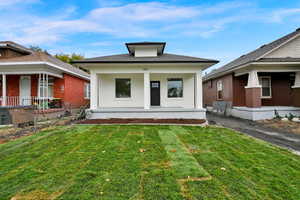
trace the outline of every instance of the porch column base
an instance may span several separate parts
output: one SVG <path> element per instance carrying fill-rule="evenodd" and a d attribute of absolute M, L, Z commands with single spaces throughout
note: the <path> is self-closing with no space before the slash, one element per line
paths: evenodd
<path fill-rule="evenodd" d="M 261 87 L 247 87 L 245 88 L 246 94 L 246 106 L 252 108 L 256 108 L 261 107 Z"/>

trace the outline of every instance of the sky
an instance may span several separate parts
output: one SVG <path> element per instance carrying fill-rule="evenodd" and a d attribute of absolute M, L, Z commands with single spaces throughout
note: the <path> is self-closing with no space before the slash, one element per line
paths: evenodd
<path fill-rule="evenodd" d="M 216 59 L 221 62 L 212 68 L 219 67 L 244 54 L 295 30 L 300 27 L 300 0 L 250 0 L 246 1 L 238 0 L 231 1 L 211 0 L 165 0 L 161 1 L 131 0 L 126 1 L 118 0 L 0 0 L 0 40 L 11 40 L 26 46 L 39 46 L 51 53 L 79 53 L 87 57 L 92 57 L 123 53 L 127 53 L 124 43 L 146 41 L 167 42 L 165 52 L 206 58 Z"/>

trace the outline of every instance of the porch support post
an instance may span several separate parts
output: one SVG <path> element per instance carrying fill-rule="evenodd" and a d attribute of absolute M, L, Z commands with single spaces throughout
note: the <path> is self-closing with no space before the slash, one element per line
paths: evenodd
<path fill-rule="evenodd" d="M 7 95 L 6 94 L 6 74 L 2 74 L 2 106 L 6 106 Z"/>
<path fill-rule="evenodd" d="M 202 99 L 203 99 L 202 94 L 203 91 L 202 86 L 202 71 L 198 71 L 200 72 L 196 72 L 195 75 L 194 87 L 195 89 L 194 93 L 195 101 L 195 107 L 196 109 L 200 109 L 203 108 L 203 104 Z"/>
<path fill-rule="evenodd" d="M 98 80 L 98 76 L 95 72 L 91 72 L 90 80 L 91 90 L 90 105 L 90 109 L 97 109 L 98 107 L 98 98 L 99 94 L 98 85 L 99 84 Z"/>
<path fill-rule="evenodd" d="M 144 72 L 144 109 L 150 109 L 150 73 L 148 72 Z"/>
<path fill-rule="evenodd" d="M 300 107 L 300 72 L 296 72 L 295 81 L 294 85 L 292 86 L 293 90 L 293 106 Z"/>
<path fill-rule="evenodd" d="M 248 83 L 246 87 L 245 86 L 246 100 L 246 106 L 249 107 L 261 107 L 261 86 L 259 83 L 259 81 L 257 71 L 253 71 L 255 70 L 251 71 L 250 71 L 248 75 Z"/>

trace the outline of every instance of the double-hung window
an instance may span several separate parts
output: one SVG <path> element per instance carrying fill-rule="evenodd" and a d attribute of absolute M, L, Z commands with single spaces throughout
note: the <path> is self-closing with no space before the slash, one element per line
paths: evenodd
<path fill-rule="evenodd" d="M 220 81 L 217 81 L 217 98 L 218 100 L 222 100 L 223 98 L 223 84 L 222 80 L 218 80 Z"/>
<path fill-rule="evenodd" d="M 115 79 L 115 94 L 116 98 L 130 98 L 131 96 L 131 79 L 125 78 L 119 78 Z"/>
<path fill-rule="evenodd" d="M 90 83 L 85 83 L 84 88 L 84 98 L 86 99 L 90 99 Z"/>
<path fill-rule="evenodd" d="M 263 76 L 259 78 L 260 84 L 262 87 L 261 94 L 261 98 L 271 98 L 272 94 L 271 89 L 271 77 L 269 76 Z"/>
<path fill-rule="evenodd" d="M 181 78 L 171 78 L 173 79 L 168 79 L 168 98 L 182 98 L 183 96 L 183 79 Z"/>

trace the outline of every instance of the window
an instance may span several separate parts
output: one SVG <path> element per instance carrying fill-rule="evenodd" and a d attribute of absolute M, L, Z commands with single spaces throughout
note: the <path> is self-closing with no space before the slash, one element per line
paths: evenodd
<path fill-rule="evenodd" d="M 183 80 L 178 78 L 179 79 L 175 79 L 175 78 L 173 79 L 168 79 L 168 98 L 182 98 L 183 96 Z"/>
<path fill-rule="evenodd" d="M 222 100 L 223 98 L 223 85 L 222 80 L 218 80 L 220 81 L 217 81 L 217 98 L 218 100 Z"/>
<path fill-rule="evenodd" d="M 41 79 L 39 82 L 39 97 L 47 97 L 47 85 L 46 80 Z M 48 97 L 52 98 L 53 96 L 54 79 L 53 77 L 49 77 L 48 80 Z"/>
<path fill-rule="evenodd" d="M 90 84 L 89 83 L 85 83 L 84 88 L 84 98 L 86 99 L 90 99 Z"/>
<path fill-rule="evenodd" d="M 129 79 L 125 79 L 126 78 L 122 79 L 116 79 L 116 98 L 130 98 L 131 96 L 131 80 Z"/>
<path fill-rule="evenodd" d="M 267 76 L 263 76 L 265 77 L 260 77 L 259 79 L 261 87 L 262 85 L 261 96 L 263 98 L 271 98 L 271 77 Z"/>

